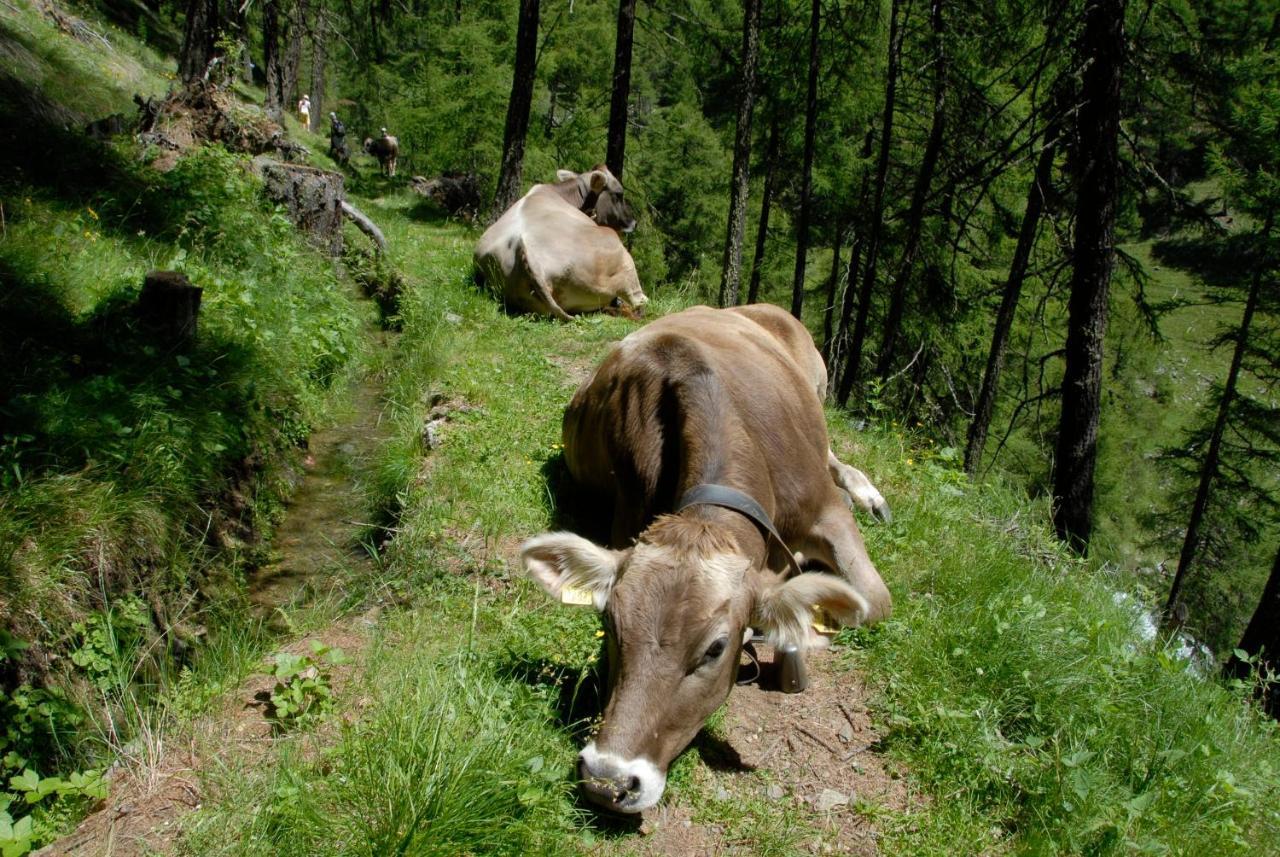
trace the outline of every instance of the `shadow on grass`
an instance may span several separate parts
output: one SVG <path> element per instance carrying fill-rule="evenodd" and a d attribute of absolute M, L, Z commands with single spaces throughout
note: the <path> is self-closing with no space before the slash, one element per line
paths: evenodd
<path fill-rule="evenodd" d="M 500 677 L 518 681 L 532 687 L 552 688 L 555 695 L 555 725 L 576 740 L 585 740 L 591 731 L 594 720 L 604 709 L 606 678 L 600 665 L 605 657 L 605 647 L 602 641 L 595 665 L 578 668 L 543 658 L 526 657 L 512 653 L 497 664 L 497 673 Z"/>
<path fill-rule="evenodd" d="M 1172 238 L 1156 242 L 1152 251 L 1153 257 L 1161 263 L 1186 270 L 1203 279 L 1212 287 L 1239 287 L 1248 282 L 1248 276 L 1259 256 L 1259 243 L 1256 235 L 1250 232 L 1242 232 L 1225 236 L 1217 235 Z"/>
<path fill-rule="evenodd" d="M 574 481 L 562 451 L 548 458 L 541 467 L 541 473 L 546 486 L 546 510 L 549 516 L 551 529 L 571 531 L 598 544 L 605 545 L 609 544 L 612 512 L 611 504 L 581 489 Z"/>

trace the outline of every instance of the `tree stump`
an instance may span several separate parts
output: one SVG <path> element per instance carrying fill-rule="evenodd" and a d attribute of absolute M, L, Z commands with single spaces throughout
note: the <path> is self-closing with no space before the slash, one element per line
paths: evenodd
<path fill-rule="evenodd" d="M 344 197 L 344 180 L 341 174 L 301 165 L 283 163 L 260 155 L 253 162 L 255 171 L 263 178 L 268 196 L 286 208 L 290 218 L 315 246 L 333 256 L 340 255 L 343 249 L 341 204 Z"/>
<path fill-rule="evenodd" d="M 139 321 L 154 334 L 159 341 L 167 347 L 188 348 L 196 338 L 198 315 L 202 294 L 202 288 L 191 284 L 184 274 L 174 271 L 152 271 L 145 276 L 144 284 L 136 305 Z"/>

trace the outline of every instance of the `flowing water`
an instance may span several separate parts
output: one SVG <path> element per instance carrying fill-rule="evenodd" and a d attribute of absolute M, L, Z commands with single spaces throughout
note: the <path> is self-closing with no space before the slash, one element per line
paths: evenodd
<path fill-rule="evenodd" d="M 360 488 L 361 475 L 368 471 L 381 444 L 390 436 L 390 426 L 383 421 L 384 377 L 374 369 L 355 380 L 348 396 L 349 403 L 333 425 L 311 433 L 300 477 L 273 538 L 271 560 L 249 576 L 250 599 L 265 614 L 279 607 L 329 595 L 356 571 L 368 571 L 370 552 L 359 539 L 370 532 L 368 503 Z M 374 333 L 375 348 L 385 350 L 393 347 L 394 333 Z"/>

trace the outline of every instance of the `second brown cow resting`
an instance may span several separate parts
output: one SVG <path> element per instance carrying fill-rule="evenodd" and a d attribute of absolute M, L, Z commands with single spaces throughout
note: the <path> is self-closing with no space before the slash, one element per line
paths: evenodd
<path fill-rule="evenodd" d="M 623 198 L 622 186 L 603 165 L 581 174 L 560 170 L 557 183 L 536 185 L 487 229 L 476 246 L 474 257 L 478 271 L 511 309 L 548 315 L 567 321 L 572 313 L 602 310 L 620 302 L 638 311 L 647 303 L 632 258 L 617 233 L 631 231 L 636 224 Z"/>

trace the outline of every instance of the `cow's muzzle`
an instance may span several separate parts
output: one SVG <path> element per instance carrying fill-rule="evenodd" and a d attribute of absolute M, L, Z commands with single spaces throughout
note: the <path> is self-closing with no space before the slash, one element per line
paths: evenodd
<path fill-rule="evenodd" d="M 665 777 L 650 761 L 643 759 L 624 759 L 613 754 L 598 751 L 593 741 L 583 748 L 578 761 L 578 775 L 584 796 L 595 805 L 619 813 L 637 813 L 656 805 L 665 787 Z"/>

